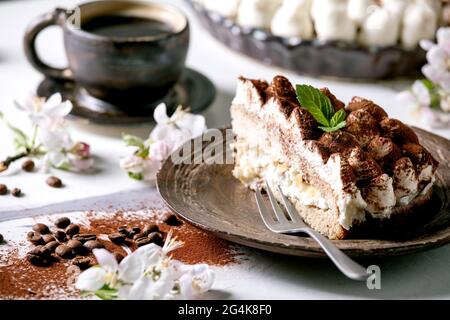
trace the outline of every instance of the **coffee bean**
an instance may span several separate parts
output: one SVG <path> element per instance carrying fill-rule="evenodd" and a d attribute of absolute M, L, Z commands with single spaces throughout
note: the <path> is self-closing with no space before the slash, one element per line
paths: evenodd
<path fill-rule="evenodd" d="M 33 225 L 32 229 L 36 232 L 37 232 L 43 235 L 45 234 L 49 234 L 50 232 L 49 227 L 46 225 L 42 223 L 38 223 L 34 225 Z"/>
<path fill-rule="evenodd" d="M 28 254 L 41 255 L 41 250 L 43 247 L 42 245 L 38 245 L 36 246 L 31 250 L 28 252 Z"/>
<path fill-rule="evenodd" d="M 153 232 L 148 235 L 148 238 L 151 243 L 154 243 L 159 246 L 163 246 L 164 243 L 162 234 L 159 232 Z"/>
<path fill-rule="evenodd" d="M 6 195 L 8 193 L 8 189 L 6 185 L 4 184 L 0 184 L 0 195 Z"/>
<path fill-rule="evenodd" d="M 73 236 L 72 239 L 80 241 L 81 243 L 85 243 L 87 241 L 92 240 L 96 240 L 97 238 L 98 237 L 94 234 L 77 234 Z"/>
<path fill-rule="evenodd" d="M 39 249 L 39 254 L 44 257 L 48 257 L 47 258 L 51 256 L 52 250 L 49 248 L 45 246 L 41 246 L 40 251 Z"/>
<path fill-rule="evenodd" d="M 126 226 L 122 226 L 118 228 L 117 231 L 122 234 L 126 236 L 128 236 L 129 231 L 127 227 Z"/>
<path fill-rule="evenodd" d="M 4 238 L 2 234 L 0 234 L 0 244 L 2 244 L 4 240 Z"/>
<path fill-rule="evenodd" d="M 104 245 L 100 242 L 97 240 L 90 240 L 86 242 L 85 241 L 84 246 L 87 250 L 92 251 L 93 249 L 104 248 Z"/>
<path fill-rule="evenodd" d="M 57 228 L 64 229 L 69 226 L 71 222 L 69 218 L 67 217 L 62 217 L 60 218 L 59 218 L 55 221 L 55 225 Z"/>
<path fill-rule="evenodd" d="M 37 245 L 43 244 L 44 242 L 40 233 L 31 231 L 32 232 L 28 232 L 27 237 L 28 241 L 29 241 L 34 244 Z"/>
<path fill-rule="evenodd" d="M 59 256 L 64 259 L 68 259 L 72 257 L 73 256 L 71 248 L 63 244 L 61 244 L 55 249 L 55 253 Z"/>
<path fill-rule="evenodd" d="M 133 236 L 133 240 L 136 240 L 147 236 L 143 233 L 139 233 Z"/>
<path fill-rule="evenodd" d="M 159 231 L 159 229 L 157 225 L 155 224 L 149 224 L 151 225 L 146 225 L 143 230 L 144 235 L 147 236 L 150 234 L 150 233 Z"/>
<path fill-rule="evenodd" d="M 40 255 L 29 253 L 26 256 L 27 260 L 33 265 L 38 266 L 45 266 L 50 264 L 49 260 L 46 259 Z"/>
<path fill-rule="evenodd" d="M 56 239 L 57 240 L 61 242 L 65 242 L 67 240 L 67 236 L 65 232 L 60 230 L 57 230 L 54 234 L 54 235 Z"/>
<path fill-rule="evenodd" d="M 21 189 L 17 188 L 14 188 L 11 192 L 11 194 L 15 197 L 20 197 L 22 196 L 22 192 Z"/>
<path fill-rule="evenodd" d="M 72 250 L 74 254 L 78 254 L 82 253 L 83 249 L 84 249 L 83 245 L 80 241 L 71 239 L 73 240 L 69 240 L 66 245 L 68 247 Z"/>
<path fill-rule="evenodd" d="M 172 213 L 170 213 L 166 215 L 163 220 L 167 225 L 172 226 L 178 226 L 182 224 L 182 221 L 178 219 L 176 215 Z"/>
<path fill-rule="evenodd" d="M 122 234 L 118 233 L 115 233 L 108 235 L 109 240 L 115 244 L 119 244 L 117 245 L 124 243 L 125 239 L 125 236 Z"/>
<path fill-rule="evenodd" d="M 88 268 L 91 266 L 92 262 L 91 258 L 87 257 L 81 257 L 79 256 L 72 259 L 72 264 L 79 267 L 79 268 L 83 270 Z"/>
<path fill-rule="evenodd" d="M 47 247 L 52 253 L 56 250 L 55 249 L 61 244 L 56 241 L 53 241 L 48 243 L 44 246 Z"/>
<path fill-rule="evenodd" d="M 53 176 L 51 176 L 46 179 L 47 186 L 48 185 L 54 188 L 61 188 L 63 185 L 61 179 L 58 179 L 60 178 Z"/>
<path fill-rule="evenodd" d="M 33 160 L 30 159 L 25 161 L 22 164 L 22 170 L 23 170 L 27 172 L 31 172 L 33 171 L 35 167 L 35 162 L 34 164 Z"/>
<path fill-rule="evenodd" d="M 119 264 L 124 258 L 124 255 L 120 254 L 122 253 L 114 252 L 113 254 Z"/>
<path fill-rule="evenodd" d="M 128 238 L 132 239 L 135 235 L 141 233 L 141 229 L 138 227 L 133 227 L 128 233 Z"/>
<path fill-rule="evenodd" d="M 145 237 L 144 238 L 140 238 L 135 241 L 136 245 L 139 247 L 152 243 L 152 242 L 149 238 Z"/>
<path fill-rule="evenodd" d="M 80 227 L 76 224 L 70 224 L 66 229 L 65 231 L 68 236 L 70 237 L 74 236 L 74 235 L 79 233 L 80 229 Z"/>
<path fill-rule="evenodd" d="M 44 242 L 44 243 L 48 244 L 47 243 L 56 241 L 55 237 L 53 235 L 49 234 L 46 234 L 42 236 L 42 238 Z"/>

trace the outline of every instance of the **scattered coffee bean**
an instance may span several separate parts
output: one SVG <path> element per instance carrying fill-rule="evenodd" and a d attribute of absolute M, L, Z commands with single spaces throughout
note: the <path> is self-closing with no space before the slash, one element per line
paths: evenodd
<path fill-rule="evenodd" d="M 0 195 L 6 195 L 8 193 L 8 189 L 6 185 L 4 184 L 0 184 Z"/>
<path fill-rule="evenodd" d="M 22 164 L 22 170 L 26 171 L 27 172 L 32 172 L 34 169 L 35 168 L 35 164 L 33 160 L 30 159 L 25 161 Z"/>
<path fill-rule="evenodd" d="M 117 245 L 124 243 L 125 239 L 125 236 L 123 234 L 119 233 L 115 233 L 108 235 L 109 240 L 115 244 L 119 244 Z"/>
<path fill-rule="evenodd" d="M 27 260 L 33 265 L 38 266 L 43 266 L 48 265 L 50 264 L 49 260 L 46 259 L 40 255 L 31 253 L 28 253 L 26 256 Z"/>
<path fill-rule="evenodd" d="M 68 259 L 72 257 L 73 256 L 71 248 L 63 244 L 61 244 L 55 249 L 55 253 L 59 256 L 64 259 Z"/>
<path fill-rule="evenodd" d="M 0 235 L 0 244 L 3 243 L 4 239 L 3 235 L 1 233 Z"/>
<path fill-rule="evenodd" d="M 63 185 L 61 179 L 58 179 L 60 178 L 53 176 L 51 176 L 46 179 L 47 186 L 48 185 L 54 188 L 61 188 Z"/>
<path fill-rule="evenodd" d="M 163 246 L 164 242 L 162 234 L 159 232 L 153 232 L 148 235 L 148 238 L 151 243 L 154 243 L 159 246 Z"/>
<path fill-rule="evenodd" d="M 44 257 L 50 257 L 52 252 L 53 251 L 49 248 L 45 246 L 41 246 L 40 250 L 39 251 L 40 254 Z"/>
<path fill-rule="evenodd" d="M 83 249 L 84 249 L 83 245 L 80 241 L 71 239 L 73 240 L 69 240 L 66 245 L 68 247 L 72 250 L 74 254 L 78 254 L 82 253 Z"/>
<path fill-rule="evenodd" d="M 85 243 L 87 241 L 92 240 L 96 240 L 97 238 L 98 237 L 94 234 L 77 234 L 73 236 L 72 239 L 80 241 L 81 243 Z"/>
<path fill-rule="evenodd" d="M 159 229 L 157 225 L 155 224 L 149 224 L 151 225 L 146 225 L 143 230 L 144 235 L 147 236 L 150 234 L 150 233 L 159 231 Z"/>
<path fill-rule="evenodd" d="M 122 226 L 118 228 L 117 231 L 122 234 L 126 236 L 128 236 L 129 231 L 127 227 L 126 226 Z"/>
<path fill-rule="evenodd" d="M 182 224 L 182 221 L 178 219 L 176 215 L 172 213 L 170 213 L 166 215 L 163 220 L 164 222 L 165 223 L 170 226 L 178 226 Z"/>
<path fill-rule="evenodd" d="M 152 243 L 152 241 L 147 237 L 143 237 L 145 238 L 140 238 L 135 241 L 136 245 L 139 247 Z"/>
<path fill-rule="evenodd" d="M 60 230 L 57 230 L 54 234 L 54 235 L 56 239 L 57 240 L 61 242 L 65 242 L 67 240 L 67 236 L 65 232 Z"/>
<path fill-rule="evenodd" d="M 133 240 L 136 240 L 147 236 L 143 233 L 139 233 L 133 236 Z"/>
<path fill-rule="evenodd" d="M 83 270 L 88 268 L 91 266 L 92 262 L 91 258 L 87 257 L 81 257 L 79 256 L 72 259 L 72 264 L 79 267 L 79 268 Z"/>
<path fill-rule="evenodd" d="M 90 251 L 92 251 L 94 249 L 100 248 L 104 248 L 103 244 L 97 240 L 90 240 L 84 243 L 84 247 Z"/>
<path fill-rule="evenodd" d="M 133 227 L 128 233 L 128 238 L 132 239 L 135 235 L 141 233 L 141 229 L 138 227 Z"/>
<path fill-rule="evenodd" d="M 17 188 L 14 188 L 11 192 L 11 194 L 15 197 L 20 197 L 22 196 L 22 192 L 21 189 Z"/>
<path fill-rule="evenodd" d="M 33 231 L 34 231 L 43 235 L 45 234 L 49 234 L 50 232 L 49 227 L 46 225 L 42 223 L 38 223 L 32 226 Z"/>
<path fill-rule="evenodd" d="M 55 237 L 53 235 L 49 234 L 46 234 L 42 236 L 42 238 L 44 242 L 45 243 L 47 244 L 48 243 L 56 241 Z"/>
<path fill-rule="evenodd" d="M 56 241 L 53 241 L 48 243 L 44 246 L 46 247 L 53 253 L 60 244 Z"/>
<path fill-rule="evenodd" d="M 61 217 L 56 220 L 55 225 L 57 228 L 64 229 L 69 226 L 71 222 L 69 218 L 65 217 Z"/>
<path fill-rule="evenodd" d="M 44 242 L 40 233 L 31 231 L 32 232 L 28 232 L 27 237 L 28 241 L 29 241 L 34 244 L 37 245 L 43 244 Z"/>
<path fill-rule="evenodd" d="M 119 264 L 124 258 L 124 255 L 120 254 L 122 253 L 114 252 L 113 254 Z"/>
<path fill-rule="evenodd" d="M 70 237 L 74 236 L 74 235 L 79 233 L 80 229 L 80 227 L 76 224 L 70 224 L 66 229 L 65 231 L 68 236 Z"/>

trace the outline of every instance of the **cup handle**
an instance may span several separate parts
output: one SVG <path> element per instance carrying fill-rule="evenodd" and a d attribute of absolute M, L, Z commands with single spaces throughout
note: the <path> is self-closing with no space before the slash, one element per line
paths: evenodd
<path fill-rule="evenodd" d="M 47 27 L 55 25 L 63 27 L 66 19 L 65 9 L 56 8 L 54 11 L 41 15 L 31 22 L 26 31 L 23 44 L 26 56 L 28 60 L 33 66 L 37 70 L 48 77 L 60 80 L 73 80 L 73 74 L 70 68 L 57 68 L 49 66 L 40 59 L 36 49 L 36 39 L 39 33 Z"/>

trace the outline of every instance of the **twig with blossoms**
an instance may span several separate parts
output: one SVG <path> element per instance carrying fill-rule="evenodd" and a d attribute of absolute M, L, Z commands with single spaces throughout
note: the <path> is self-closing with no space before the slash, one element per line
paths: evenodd
<path fill-rule="evenodd" d="M 422 110 L 433 127 L 450 127 L 450 27 L 442 27 L 437 32 L 437 43 L 427 40 L 422 40 L 420 44 L 423 49 L 427 51 L 427 64 L 422 68 L 422 72 L 427 79 L 424 79 L 415 81 L 410 90 L 400 93 L 399 98 L 409 103 L 414 105 Z"/>
<path fill-rule="evenodd" d="M 69 114 L 72 109 L 72 105 L 70 101 L 63 101 L 61 96 L 58 92 L 47 99 L 30 94 L 23 103 L 15 102 L 17 108 L 27 113 L 32 125 L 32 131 L 31 136 L 5 119 L 4 115 L 0 112 L 0 117 L 13 133 L 13 141 L 16 152 L 16 154 L 7 158 L 0 162 L 0 172 L 6 171 L 13 162 L 25 157 L 43 158 L 43 167 L 47 170 L 51 167 L 59 169 L 78 172 L 88 170 L 93 166 L 94 162 L 90 152 L 90 146 L 84 142 L 74 142 L 71 137 L 64 117 Z"/>
<path fill-rule="evenodd" d="M 163 161 L 173 152 L 186 142 L 201 135 L 207 130 L 205 118 L 201 115 L 195 115 L 190 113 L 179 106 L 171 117 L 167 116 L 167 109 L 165 104 L 159 104 L 154 111 L 154 118 L 156 125 L 146 140 L 140 138 L 132 135 L 124 134 L 123 139 L 127 146 L 133 147 L 133 154 L 124 158 L 120 162 L 121 168 L 128 173 L 129 177 L 138 180 L 151 181 L 155 180 L 156 174 L 161 167 Z"/>
<path fill-rule="evenodd" d="M 172 237 L 172 231 L 169 231 L 163 248 L 152 243 L 141 247 L 126 257 L 119 264 L 113 254 L 104 249 L 94 249 L 93 252 L 99 264 L 83 272 L 77 280 L 76 287 L 84 293 L 96 296 L 104 300 L 146 300 L 183 298 L 190 299 L 200 296 L 211 288 L 214 280 L 214 274 L 207 264 L 187 265 L 173 259 L 167 254 L 181 247 L 183 243 Z"/>

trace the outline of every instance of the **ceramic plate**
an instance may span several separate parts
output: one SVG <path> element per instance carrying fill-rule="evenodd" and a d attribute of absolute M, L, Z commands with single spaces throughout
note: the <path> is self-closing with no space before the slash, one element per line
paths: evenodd
<path fill-rule="evenodd" d="M 314 241 L 307 237 L 295 235 L 283 235 L 272 233 L 264 226 L 257 209 L 253 191 L 246 188 L 231 175 L 233 164 L 194 164 L 174 164 L 170 158 L 164 164 L 157 177 L 158 189 L 166 204 L 176 213 L 189 222 L 220 237 L 239 244 L 273 252 L 291 255 L 310 257 L 325 257 L 324 253 Z M 337 246 L 351 256 L 360 257 L 367 257 L 397 255 L 411 253 L 444 245 L 450 242 L 450 162 L 450 141 L 422 130 L 414 128 L 422 143 L 440 163 L 432 199 L 422 211 L 419 219 L 411 219 L 411 223 L 394 226 L 393 229 L 386 228 L 382 238 L 354 239 L 334 241 Z M 218 152 L 213 157 L 224 157 L 224 152 Z M 202 141 L 197 139 L 187 143 L 193 145 Z M 204 150 L 210 143 L 201 142 Z M 189 154 L 188 157 L 194 158 L 197 154 Z"/>

